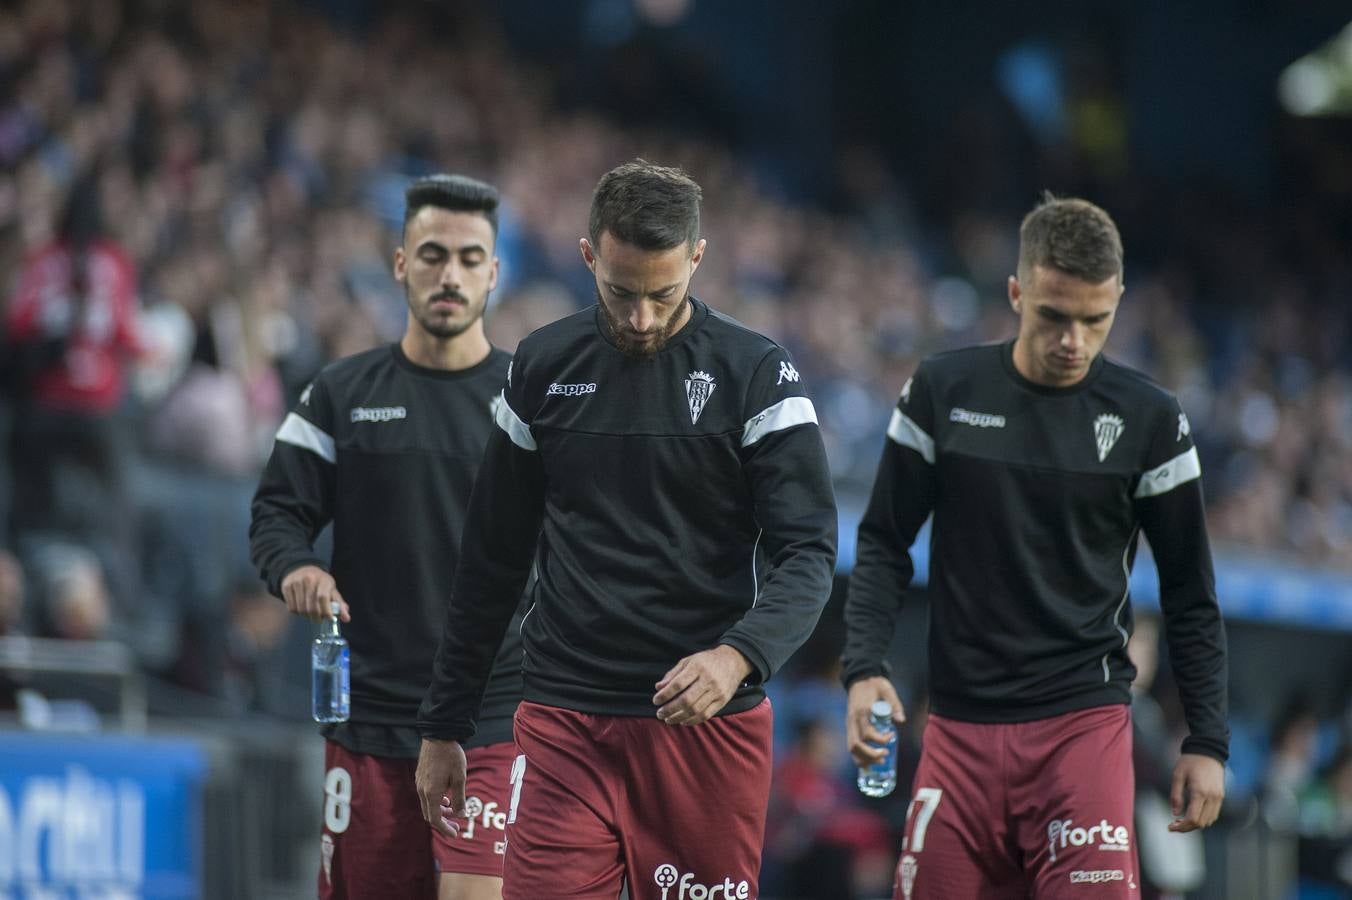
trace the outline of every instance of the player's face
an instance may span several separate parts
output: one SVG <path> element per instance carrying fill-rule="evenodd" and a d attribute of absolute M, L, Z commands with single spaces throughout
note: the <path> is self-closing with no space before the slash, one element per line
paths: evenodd
<path fill-rule="evenodd" d="M 403 284 L 411 318 L 423 331 L 437 338 L 450 339 L 462 333 L 482 319 L 489 293 L 497 285 L 498 259 L 493 255 L 495 242 L 492 225 L 481 214 L 424 206 L 406 225 L 403 245 L 395 250 L 394 277 Z"/>
<path fill-rule="evenodd" d="M 690 281 L 702 258 L 706 241 L 698 241 L 693 252 L 685 244 L 663 251 L 647 251 L 615 239 L 609 232 L 603 232 L 596 248 L 585 237 L 580 243 L 583 259 L 595 277 L 599 304 L 614 341 L 621 351 L 632 358 L 645 358 L 658 352 L 689 318 L 691 308 L 687 302 Z"/>
<path fill-rule="evenodd" d="M 1116 275 L 1096 285 L 1049 267 L 1035 266 L 1026 282 L 1011 275 L 1008 288 L 1010 302 L 1021 321 L 1014 352 L 1016 368 L 1031 381 L 1053 387 L 1072 386 L 1084 378 L 1092 362 L 1102 350 L 1112 326 L 1123 287 Z"/>

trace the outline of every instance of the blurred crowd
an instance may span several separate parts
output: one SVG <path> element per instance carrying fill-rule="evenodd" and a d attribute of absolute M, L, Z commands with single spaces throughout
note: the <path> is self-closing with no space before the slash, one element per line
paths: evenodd
<path fill-rule="evenodd" d="M 247 558 L 248 499 L 280 418 L 323 363 L 398 337 L 406 306 L 389 270 L 408 178 L 454 169 L 495 182 L 505 196 L 499 250 L 504 272 L 487 320 L 491 340 L 510 351 L 526 332 L 593 301 L 594 284 L 577 255 L 593 184 L 602 172 L 633 155 L 684 167 L 704 186 L 707 253 L 694 287 L 703 299 L 790 347 L 816 399 L 843 509 L 858 511 L 870 487 L 890 407 L 918 359 L 931 352 L 1015 333 L 1003 290 L 1017 253 L 1018 214 L 1046 187 L 1087 191 L 1120 219 L 1128 253 L 1128 288 L 1108 350 L 1179 392 L 1202 453 L 1216 543 L 1322 566 L 1352 567 L 1352 376 L 1348 363 L 1352 257 L 1346 251 L 1352 195 L 1352 148 L 1303 131 L 1285 148 L 1301 186 L 1268 203 L 1240 202 L 1185 187 L 1147 187 L 1050 148 L 1047 185 L 1029 185 L 1019 210 L 984 207 L 973 189 L 955 189 L 952 208 L 921 213 L 913 198 L 922 173 L 902 172 L 864 144 L 842 151 L 829 209 L 801 201 L 720 140 L 617 122 L 554 97 L 547 73 L 516 57 L 491 23 L 455 7 L 433 26 L 434 5 L 399 5 L 359 35 L 300 5 L 219 0 L 22 0 L 0 8 L 0 633 L 123 639 L 165 681 L 213 699 L 213 710 L 303 710 L 287 672 L 264 663 L 291 633 L 283 607 L 265 597 Z M 838 763 L 809 717 L 787 743 L 802 811 L 855 803 L 812 777 Z M 844 841 L 871 885 L 892 833 L 853 819 Z M 1002 147 L 978 131 L 952 154 L 977 184 Z M 1352 833 L 1346 753 L 1318 813 Z M 773 840 L 794 848 L 805 839 L 786 826 Z"/>

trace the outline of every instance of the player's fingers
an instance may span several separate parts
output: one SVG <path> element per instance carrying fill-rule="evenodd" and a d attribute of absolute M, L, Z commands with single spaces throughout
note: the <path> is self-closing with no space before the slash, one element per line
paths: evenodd
<path fill-rule="evenodd" d="M 345 623 L 351 621 L 350 613 L 350 609 L 347 603 L 335 586 L 332 591 L 332 599 L 339 604 L 339 620 Z"/>
<path fill-rule="evenodd" d="M 1178 827 L 1171 827 L 1171 830 L 1184 833 L 1203 827 L 1205 823 L 1203 818 L 1206 801 L 1202 796 L 1195 794 L 1189 798 L 1186 811 L 1181 820 L 1172 824 Z"/>
<path fill-rule="evenodd" d="M 653 698 L 653 703 L 658 706 L 663 706 L 679 696 L 698 680 L 698 673 L 694 666 L 690 665 L 687 660 L 683 660 L 657 683 L 657 691 Z"/>
<path fill-rule="evenodd" d="M 696 714 L 696 710 L 700 707 L 710 690 L 708 683 L 702 679 L 693 680 L 684 691 L 659 708 L 658 717 L 668 724 L 685 724 Z"/>
<path fill-rule="evenodd" d="M 1172 779 L 1169 798 L 1170 802 L 1171 814 L 1176 818 L 1182 815 L 1184 807 L 1184 797 L 1186 782 L 1186 773 L 1181 766 L 1175 768 Z"/>
<path fill-rule="evenodd" d="M 438 820 L 436 824 L 437 829 L 446 836 L 453 837 L 457 836 L 461 827 L 449 802 L 443 797 L 438 809 Z"/>

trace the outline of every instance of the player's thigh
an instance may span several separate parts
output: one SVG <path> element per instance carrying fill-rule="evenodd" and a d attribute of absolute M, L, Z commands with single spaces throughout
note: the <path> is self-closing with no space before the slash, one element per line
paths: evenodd
<path fill-rule="evenodd" d="M 603 758 L 588 732 L 590 716 L 524 702 L 517 712 L 514 728 L 518 752 L 509 774 L 511 788 L 506 821 L 507 850 L 503 870 L 503 897 L 507 900 L 613 900 L 620 894 L 623 872 L 619 841 L 615 832 Z"/>
<path fill-rule="evenodd" d="M 673 900 L 704 897 L 751 898 L 757 896 L 771 773 L 772 710 L 767 700 L 753 709 L 712 719 L 697 726 L 669 726 L 652 717 L 625 723 L 631 734 L 626 743 L 631 747 L 621 818 L 630 900 Z"/>
<path fill-rule="evenodd" d="M 1002 771 L 996 764 L 992 743 L 999 739 L 993 726 L 948 721 L 932 716 L 926 729 L 921 760 L 914 779 L 903 835 L 903 848 L 895 873 L 894 896 L 898 900 L 946 900 L 1024 898 L 1024 879 L 1004 823 Z"/>
<path fill-rule="evenodd" d="M 442 872 L 438 880 L 438 900 L 502 900 L 502 877 L 494 876 Z"/>
<path fill-rule="evenodd" d="M 1044 730 L 1018 749 L 1028 773 L 1016 795 L 1018 831 L 1035 898 L 1139 898 L 1139 880 L 1133 819 L 1134 793 L 1130 720 L 1127 708 L 1119 705 L 1079 711 L 1047 721 Z"/>
<path fill-rule="evenodd" d="M 413 780 L 413 761 L 353 754 L 330 740 L 326 745 L 318 896 L 323 900 L 385 896 L 430 898 L 436 895 L 435 869 L 429 841 L 429 826 L 423 821 Z"/>
<path fill-rule="evenodd" d="M 466 813 L 457 835 L 449 837 L 433 831 L 433 850 L 439 871 L 444 875 L 451 873 L 501 878 L 506 844 L 506 827 L 512 790 L 511 775 L 517 754 L 514 744 L 510 741 L 467 750 Z"/>

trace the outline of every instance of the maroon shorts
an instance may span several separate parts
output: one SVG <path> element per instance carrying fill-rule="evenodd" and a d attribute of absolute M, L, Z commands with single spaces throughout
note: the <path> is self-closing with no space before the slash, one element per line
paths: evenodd
<path fill-rule="evenodd" d="M 772 716 L 768 699 L 749 711 L 715 718 L 698 726 L 668 726 L 656 718 L 595 715 L 525 702 L 516 710 L 515 735 L 520 757 L 512 770 L 513 794 L 507 823 L 508 849 L 504 869 L 504 900 L 615 900 L 626 878 L 630 900 L 748 900 L 756 897 L 770 781 Z"/>
<path fill-rule="evenodd" d="M 321 900 L 383 897 L 436 898 L 438 872 L 501 875 L 505 817 L 498 812 L 505 808 L 509 790 L 507 780 L 515 750 L 511 743 L 500 743 L 468 751 L 467 803 L 478 809 L 474 823 L 463 828 L 461 838 L 445 838 L 424 822 L 415 785 L 416 760 L 354 754 L 332 741 L 326 741 L 323 822 L 318 893 Z"/>
<path fill-rule="evenodd" d="M 894 889 L 894 900 L 930 900 L 934 898 L 1107 898 L 1138 898 L 1140 894 L 1133 822 L 1134 782 L 1130 712 L 1124 704 L 1091 708 L 1030 722 L 1002 724 L 963 723 L 931 714 L 924 732 L 922 756 L 914 781 Z"/>

